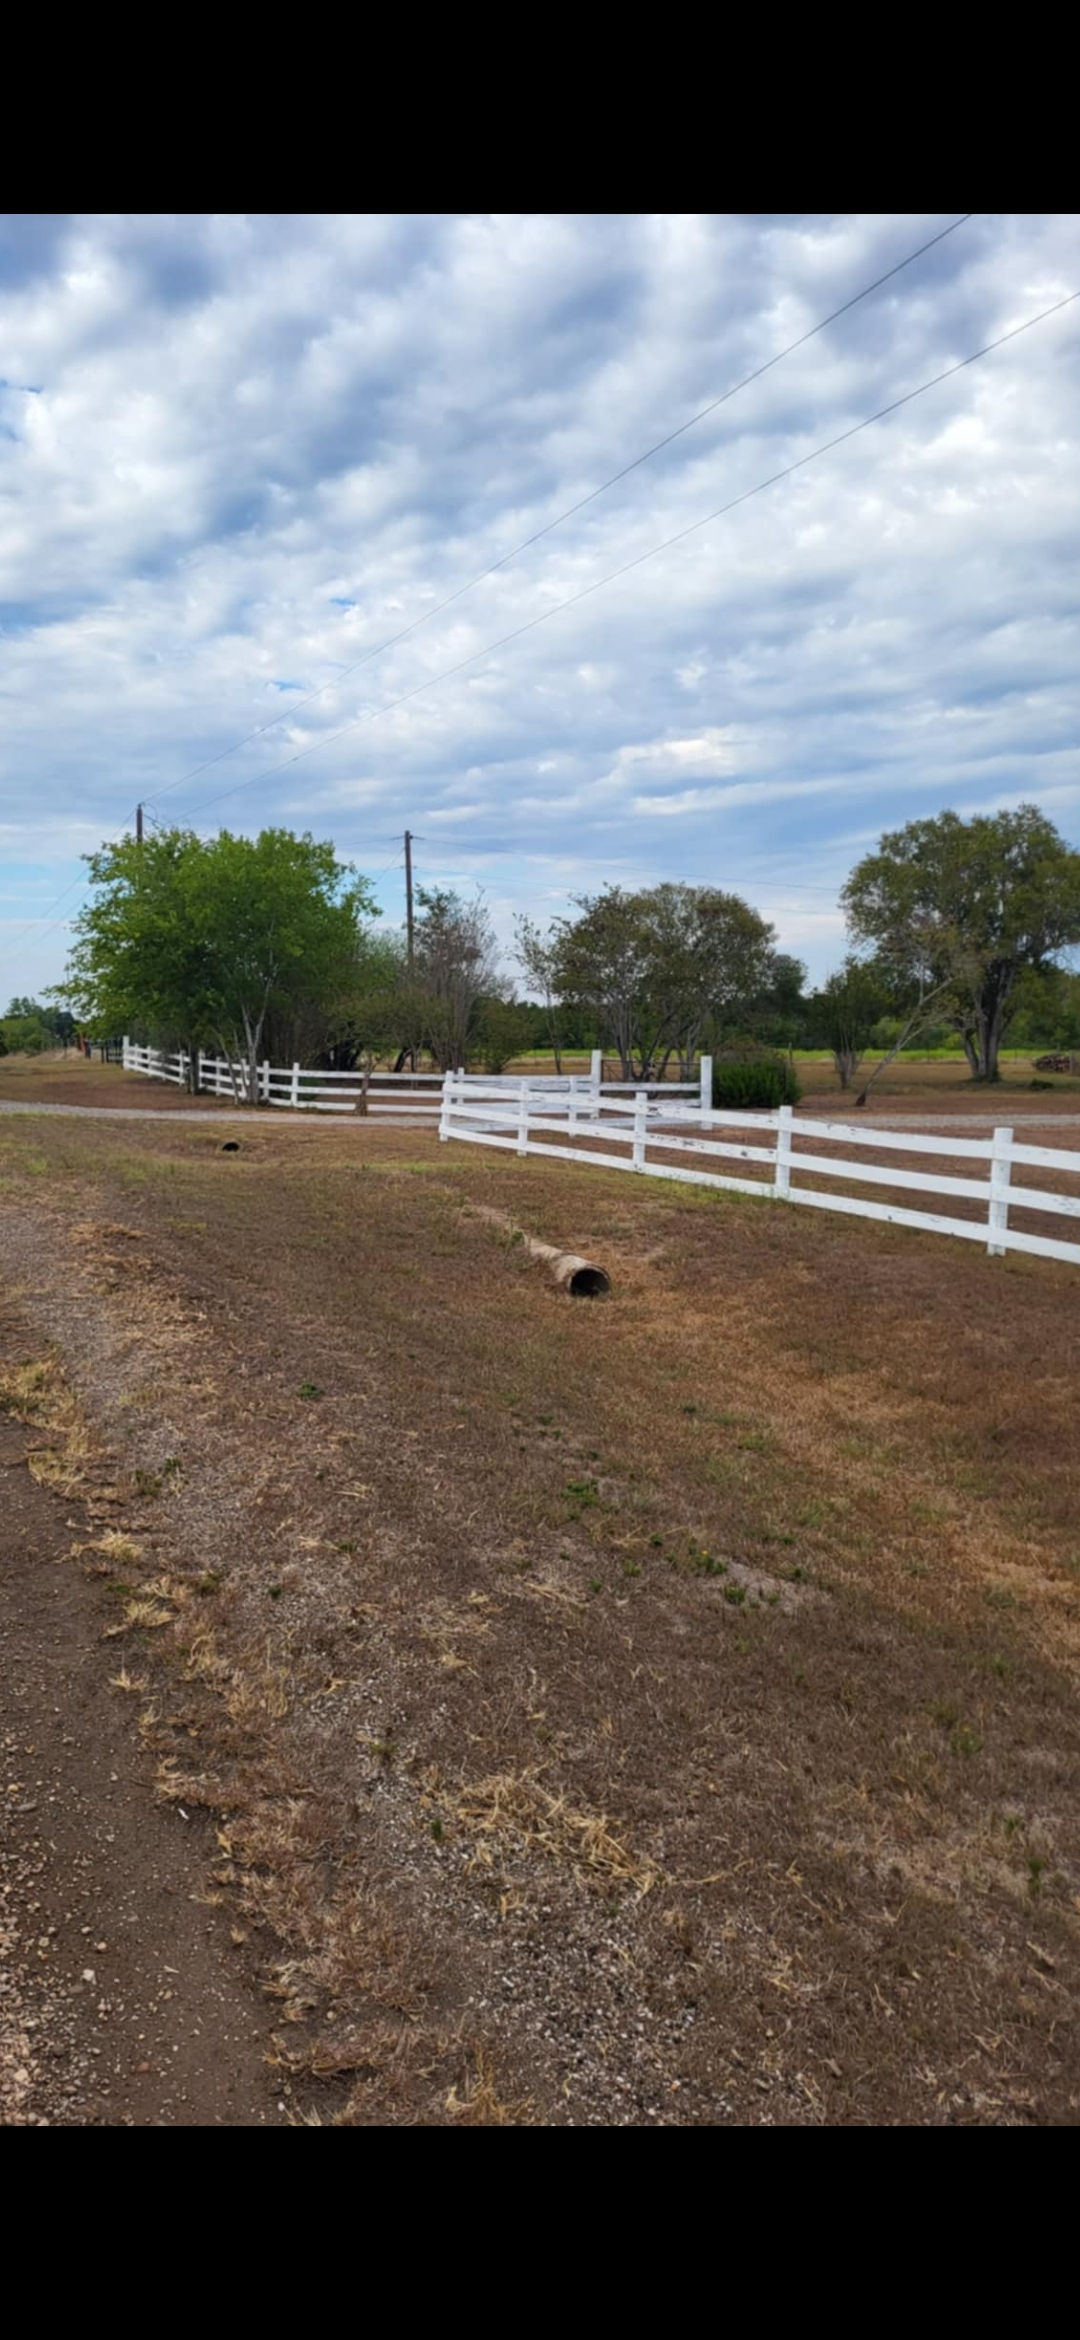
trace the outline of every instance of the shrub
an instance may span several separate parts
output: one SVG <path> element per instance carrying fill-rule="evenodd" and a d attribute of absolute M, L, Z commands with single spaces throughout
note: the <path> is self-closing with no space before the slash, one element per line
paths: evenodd
<path fill-rule="evenodd" d="M 795 1071 L 784 1057 L 767 1051 L 719 1057 L 713 1061 L 713 1105 L 715 1109 L 725 1108 L 771 1110 L 785 1104 L 795 1105 L 800 1100 L 801 1090 Z"/>

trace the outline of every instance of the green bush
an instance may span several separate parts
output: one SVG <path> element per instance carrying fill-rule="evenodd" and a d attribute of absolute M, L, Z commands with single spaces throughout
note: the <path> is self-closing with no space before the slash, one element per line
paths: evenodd
<path fill-rule="evenodd" d="M 731 1108 L 753 1110 L 772 1110 L 784 1104 L 797 1105 L 801 1096 L 801 1088 L 794 1070 L 784 1057 L 767 1052 L 716 1058 L 713 1069 L 713 1109 Z"/>

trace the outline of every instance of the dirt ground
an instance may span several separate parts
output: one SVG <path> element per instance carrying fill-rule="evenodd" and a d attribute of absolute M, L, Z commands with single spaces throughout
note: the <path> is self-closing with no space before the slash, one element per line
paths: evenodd
<path fill-rule="evenodd" d="M 227 1110 L 227 1106 L 208 1096 L 190 1097 L 174 1083 L 155 1080 L 125 1071 L 121 1066 L 85 1059 L 71 1051 L 66 1055 L 12 1056 L 0 1059 L 0 1099 L 14 1103 L 81 1105 L 103 1107 L 137 1107 L 148 1111 Z"/>
<path fill-rule="evenodd" d="M 255 1957 L 262 1996 L 220 2018 L 238 2048 L 271 2024 L 273 2066 L 234 2066 L 233 2124 L 274 2117 L 353 2125 L 1074 2125 L 1080 2104 L 1077 2014 L 1080 1931 L 1080 1442 L 1076 1440 L 1078 1272 L 906 1232 L 366 1128 L 284 1130 L 258 1119 L 235 1157 L 196 1124 L 88 1125 L 43 1118 L 0 1123 L 0 1258 L 14 1316 L 0 1392 L 76 1526 L 66 1544 L 125 1539 L 50 1565 L 50 1578 L 95 1604 L 75 1640 L 130 1753 L 135 1800 L 180 1852 L 214 1958 Z M 570 1303 L 477 1206 L 601 1259 L 613 1276 L 610 1301 Z M 115 2097 L 93 2117 L 178 2120 L 177 2097 Z"/>
<path fill-rule="evenodd" d="M 4 1650 L 0 1863 L 0 2123 L 10 2125 L 280 2125 L 287 2109 L 269 2065 L 271 2023 L 250 1964 L 221 1907 L 211 1908 L 203 1883 L 207 1856 L 207 1820 L 154 1799 L 153 1773 L 111 1684 L 101 1637 L 115 1618 L 115 1604 L 71 1560 L 73 1527 L 92 1537 L 92 1522 L 72 1519 L 70 1502 L 37 1482 L 26 1467 L 27 1434 L 8 1417 L 0 1418 L 0 1636 Z M 0 1315 L 0 1372 L 26 1345 L 25 1326 Z"/>

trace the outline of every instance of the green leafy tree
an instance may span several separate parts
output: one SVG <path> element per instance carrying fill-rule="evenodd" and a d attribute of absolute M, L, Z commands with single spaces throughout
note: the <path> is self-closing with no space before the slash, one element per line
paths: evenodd
<path fill-rule="evenodd" d="M 355 959 L 359 923 L 372 909 L 367 884 L 338 861 L 332 845 L 280 829 L 265 830 L 255 840 L 223 833 L 209 841 L 179 829 L 155 833 L 141 845 L 129 838 L 88 857 L 94 893 L 79 918 L 64 989 L 75 1010 L 98 1031 L 144 1031 L 190 1049 L 214 1045 L 238 1067 L 237 1086 L 253 1102 L 258 1096 L 258 1064 L 269 1019 L 339 997 Z"/>
<path fill-rule="evenodd" d="M 999 1078 L 999 1050 L 1010 1021 L 1021 1002 L 1024 975 L 1045 972 L 1068 946 L 1080 941 L 1080 858 L 1038 808 L 1026 804 L 1015 811 L 964 819 L 950 811 L 883 836 L 878 850 L 856 865 L 842 895 L 854 941 L 871 946 L 894 984 L 927 1003 L 959 1033 L 973 1076 L 991 1082 Z"/>
<path fill-rule="evenodd" d="M 849 956 L 840 970 L 831 975 L 807 1005 L 808 1024 L 813 1036 L 812 1045 L 823 1045 L 831 1050 L 841 1089 L 849 1090 L 863 1055 L 871 1043 L 875 1027 L 888 1005 L 887 995 L 874 966 Z"/>
<path fill-rule="evenodd" d="M 564 1004 L 559 993 L 557 938 L 551 929 L 545 936 L 533 920 L 523 914 L 515 920 L 516 954 L 529 986 L 543 1010 L 546 1036 L 551 1046 L 556 1074 L 561 1074 L 566 1017 Z"/>
<path fill-rule="evenodd" d="M 713 888 L 666 883 L 634 893 L 615 887 L 577 901 L 578 918 L 555 922 L 553 979 L 560 995 L 589 1008 L 618 1052 L 624 1079 L 645 1079 L 661 1074 L 674 1053 L 684 1079 L 691 1079 L 696 1055 L 706 1030 L 718 1034 L 753 1000 L 768 979 L 774 938 L 772 926 L 738 896 Z"/>
<path fill-rule="evenodd" d="M 501 1075 L 512 1060 L 528 1048 L 531 1036 L 528 1014 L 517 1001 L 497 995 L 488 995 L 478 1000 L 470 1036 L 470 1054 L 479 1060 L 482 1070 L 491 1075 Z"/>
<path fill-rule="evenodd" d="M 404 987 L 422 1011 L 424 1039 L 441 1070 L 450 1070 L 466 1062 L 473 1016 L 480 998 L 498 990 L 497 950 L 489 915 L 481 899 L 467 904 L 454 891 L 417 890 L 418 915 L 414 932 L 414 968 Z"/>

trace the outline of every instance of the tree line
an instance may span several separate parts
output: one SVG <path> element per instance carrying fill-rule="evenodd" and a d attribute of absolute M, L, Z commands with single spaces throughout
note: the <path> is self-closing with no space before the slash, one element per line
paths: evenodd
<path fill-rule="evenodd" d="M 847 958 L 820 988 L 807 994 L 804 966 L 779 948 L 773 926 L 735 892 L 678 882 L 582 895 L 544 930 L 529 916 L 517 919 L 511 967 L 501 957 L 485 903 L 441 890 L 419 891 L 413 941 L 381 925 L 369 882 L 327 844 L 274 827 L 251 839 L 226 832 L 207 840 L 180 828 L 106 846 L 89 858 L 91 898 L 79 917 L 68 972 L 58 994 L 84 1030 L 221 1053 L 240 1066 L 245 1093 L 255 1098 L 260 1059 L 347 1068 L 427 1057 L 442 1070 L 465 1063 L 495 1072 L 529 1047 L 550 1049 L 558 1069 L 567 1051 L 597 1044 L 614 1053 L 625 1079 L 657 1079 L 672 1070 L 689 1080 L 701 1051 L 822 1047 L 832 1050 L 842 1085 L 851 1086 L 868 1048 L 961 1043 L 974 1078 L 996 1080 L 1006 1034 L 1056 1048 L 1080 1047 L 1080 981 L 1064 961 L 1080 937 L 1080 857 L 1035 806 L 963 820 L 951 811 L 889 833 L 855 867 L 841 894 L 850 936 Z"/>
<path fill-rule="evenodd" d="M 15 996 L 10 1001 L 6 1014 L 0 1018 L 0 1056 L 11 1054 L 38 1054 L 69 1046 L 75 1036 L 75 1020 L 70 1010 L 52 1003 L 42 1003 L 30 997 Z"/>

